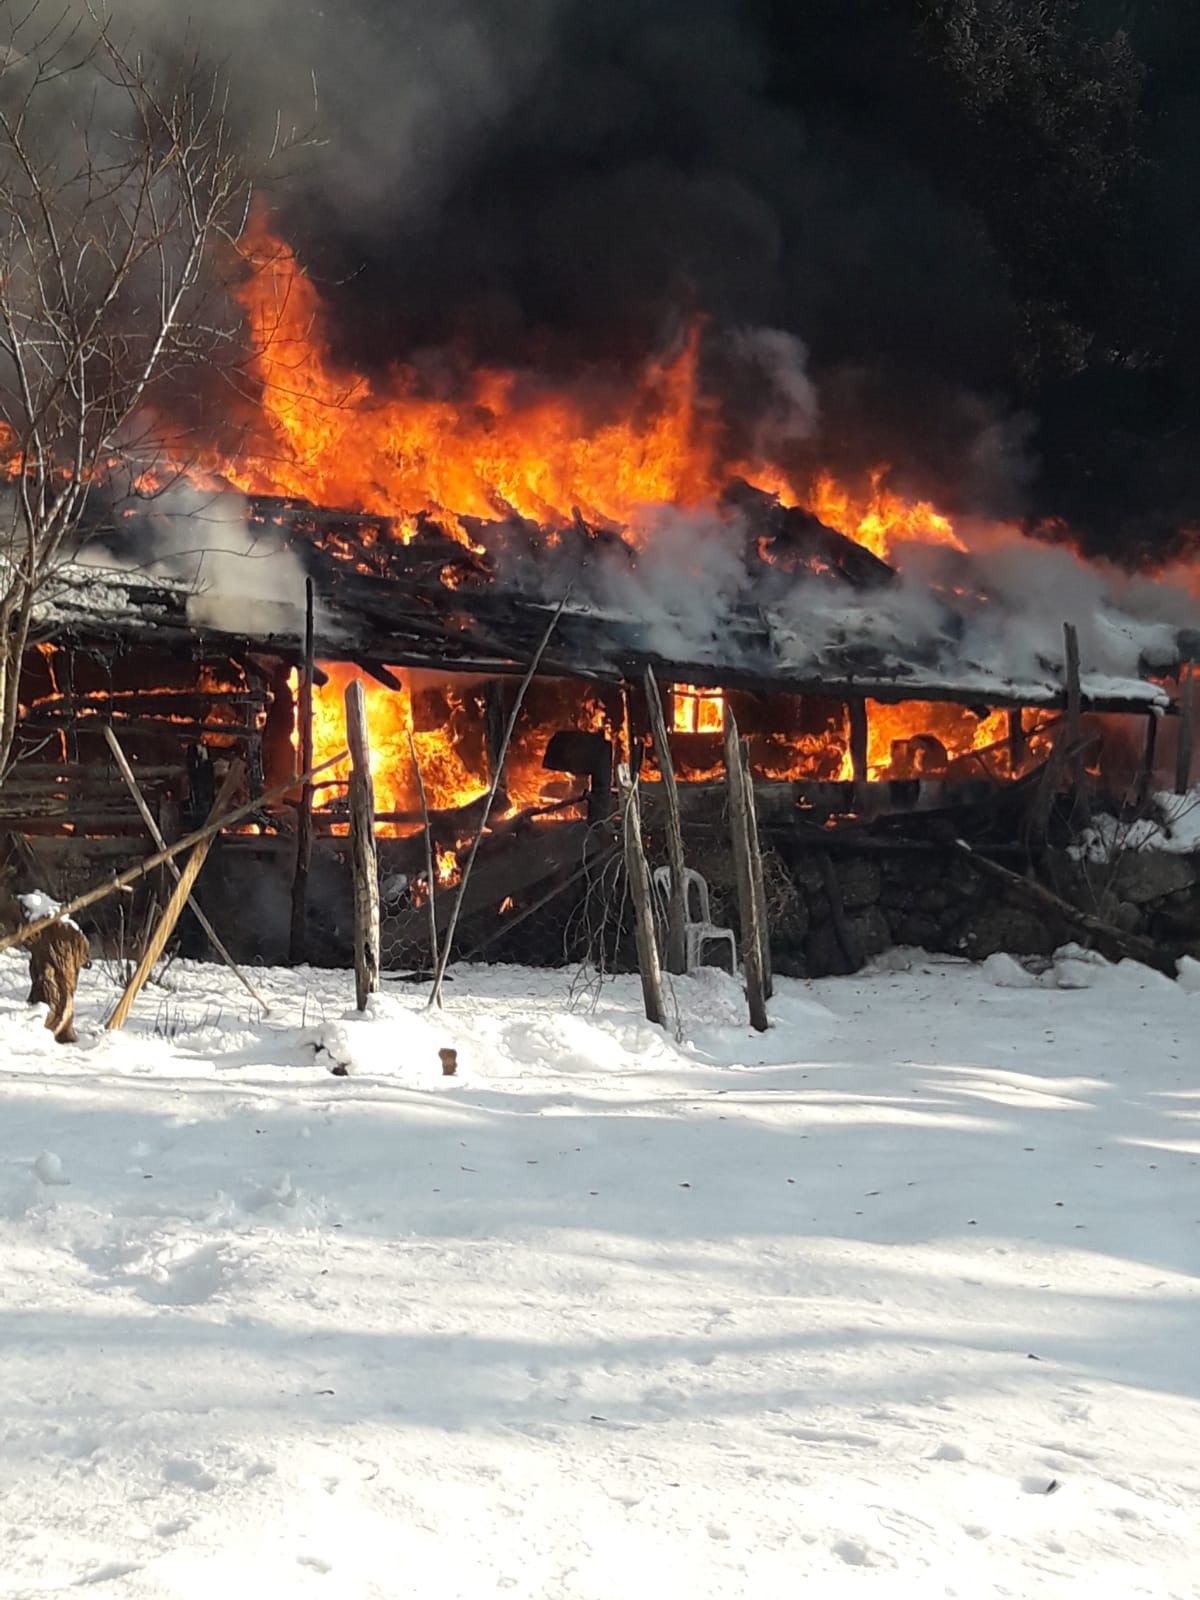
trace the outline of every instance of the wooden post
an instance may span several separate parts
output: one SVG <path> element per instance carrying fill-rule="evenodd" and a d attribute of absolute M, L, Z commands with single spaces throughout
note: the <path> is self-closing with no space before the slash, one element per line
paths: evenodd
<path fill-rule="evenodd" d="M 110 725 L 105 725 L 104 734 L 115 761 L 154 843 L 160 849 L 166 849 L 166 841 L 142 793 L 124 751 Z M 264 1016 L 269 1014 L 269 1007 L 240 970 L 194 896 L 189 896 L 189 906 L 218 954 L 251 997 L 261 1008 Z M 175 861 L 171 858 L 164 864 L 176 885 L 180 881 L 181 873 Z"/>
<path fill-rule="evenodd" d="M 432 831 L 426 791 L 413 733 L 409 728 L 407 738 L 417 784 L 422 816 L 426 870 L 428 919 L 430 948 L 430 974 L 437 972 L 439 955 L 435 898 L 437 883 L 435 870 Z"/>
<path fill-rule="evenodd" d="M 773 997 L 773 972 L 770 953 L 770 932 L 767 909 L 761 850 L 757 819 L 757 808 L 748 739 L 741 739 L 740 743 L 744 780 L 752 877 L 757 906 L 757 921 L 760 945 L 760 966 L 765 1000 Z"/>
<path fill-rule="evenodd" d="M 669 972 L 680 975 L 686 971 L 687 896 L 684 849 L 681 828 L 679 800 L 662 701 L 652 668 L 646 667 L 645 688 L 653 741 L 661 777 L 666 825 L 667 854 L 670 867 L 670 885 L 666 963 Z"/>
<path fill-rule="evenodd" d="M 297 814 L 296 853 L 292 895 L 289 949 L 289 961 L 294 965 L 303 962 L 306 956 L 307 889 L 311 866 L 313 790 L 311 778 L 303 784 Z M 314 587 L 312 578 L 306 580 L 305 654 L 299 697 L 298 714 L 301 747 L 301 771 L 308 772 L 313 766 L 313 705 L 315 637 L 314 628 Z"/>
<path fill-rule="evenodd" d="M 859 813 L 865 809 L 869 776 L 868 757 L 869 745 L 866 700 L 860 698 L 847 702 L 851 764 L 855 787 L 855 808 Z"/>
<path fill-rule="evenodd" d="M 1177 738 L 1175 791 L 1177 795 L 1186 795 L 1190 789 L 1194 731 L 1195 705 L 1195 684 L 1194 669 L 1191 663 L 1185 663 L 1181 668 L 1179 682 L 1179 715 L 1177 727 Z"/>
<path fill-rule="evenodd" d="M 1138 798 L 1143 804 L 1154 791 L 1154 773 L 1157 745 L 1159 717 L 1156 710 L 1151 709 L 1146 712 L 1146 733 L 1138 787 Z"/>
<path fill-rule="evenodd" d="M 1090 806 L 1087 791 L 1086 753 L 1083 745 L 1080 665 L 1077 630 L 1073 624 L 1064 623 L 1067 706 L 1067 739 L 1071 751 L 1070 758 L 1072 790 L 1072 820 L 1077 823 L 1087 824 L 1090 820 Z"/>
<path fill-rule="evenodd" d="M 1022 708 L 1009 709 L 1007 714 L 1008 730 L 1008 745 L 1011 776 L 1015 778 L 1020 774 L 1028 755 L 1028 743 L 1024 723 L 1024 713 Z"/>
<path fill-rule="evenodd" d="M 505 691 L 506 685 L 502 679 L 493 679 L 483 686 L 485 747 L 488 759 L 490 779 L 496 782 L 497 801 L 502 812 L 508 809 L 507 788 L 503 769 L 506 755 L 504 736 L 506 721 Z"/>
<path fill-rule="evenodd" d="M 357 1010 L 365 1010 L 369 995 L 378 991 L 380 979 L 380 916 L 377 855 L 374 822 L 374 793 L 370 767 L 369 735 L 364 691 L 360 678 L 350 682 L 345 693 L 345 728 L 352 764 L 349 788 L 350 832 L 354 903 L 354 953 Z M 430 883 L 430 896 L 436 887 Z"/>
<path fill-rule="evenodd" d="M 742 762 L 736 720 L 731 708 L 726 704 L 724 738 L 726 777 L 730 800 L 730 822 L 741 926 L 743 965 L 751 1025 L 758 1031 L 766 1031 L 769 1025 L 762 967 L 762 952 L 764 937 L 759 918 L 761 899 L 755 890 L 750 835 L 749 813 L 746 792 L 746 772 Z"/>
<path fill-rule="evenodd" d="M 216 834 L 211 834 L 197 844 L 180 874 L 179 880 L 147 944 L 137 968 L 130 979 L 122 996 L 106 1024 L 108 1030 L 118 1030 L 124 1026 L 136 997 L 149 977 L 176 925 L 212 846 Z M 237 759 L 230 764 L 209 816 L 209 824 L 221 819 L 244 776 L 244 765 Z"/>
<path fill-rule="evenodd" d="M 618 783 L 622 804 L 622 822 L 626 869 L 635 916 L 635 934 L 645 1014 L 650 1022 L 663 1026 L 666 1019 L 662 988 L 661 970 L 655 933 L 651 883 L 642 844 L 640 810 L 636 787 L 626 763 L 618 766 Z"/>

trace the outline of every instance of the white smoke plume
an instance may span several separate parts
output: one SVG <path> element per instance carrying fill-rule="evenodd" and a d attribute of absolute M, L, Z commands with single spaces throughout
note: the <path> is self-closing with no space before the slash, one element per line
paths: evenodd
<path fill-rule="evenodd" d="M 245 496 L 232 489 L 209 489 L 182 478 L 152 496 L 122 499 L 114 505 L 115 540 L 98 539 L 81 552 L 81 563 L 100 568 L 135 570 L 185 588 L 189 620 L 198 626 L 257 636 L 303 637 L 306 575 L 302 560 L 273 535 L 251 527 Z"/>

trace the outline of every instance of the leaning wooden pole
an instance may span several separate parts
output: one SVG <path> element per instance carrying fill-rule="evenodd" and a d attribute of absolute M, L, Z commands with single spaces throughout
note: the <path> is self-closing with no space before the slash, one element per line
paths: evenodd
<path fill-rule="evenodd" d="M 769 1000 L 773 995 L 773 971 L 770 952 L 770 936 L 761 848 L 757 819 L 757 809 L 749 745 L 745 738 L 739 741 L 743 775 L 743 789 L 745 794 L 752 883 L 756 903 L 760 966 L 764 997 Z"/>
<path fill-rule="evenodd" d="M 736 719 L 727 704 L 725 714 L 724 749 L 726 774 L 730 803 L 730 823 L 741 927 L 743 967 L 751 1024 L 758 1031 L 766 1031 L 769 1025 L 766 1007 L 766 990 L 762 965 L 762 953 L 766 936 L 760 921 L 761 896 L 755 889 L 748 802 L 746 792 L 746 772 L 742 761 Z"/>
<path fill-rule="evenodd" d="M 1079 651 L 1077 629 L 1073 624 L 1064 623 L 1064 634 L 1068 737 L 1072 791 L 1072 820 L 1085 826 L 1090 820 L 1090 806 L 1087 790 L 1086 748 L 1082 735 L 1082 702 Z"/>
<path fill-rule="evenodd" d="M 0 953 L 28 942 L 45 928 L 94 904 L 146 877 L 154 870 L 229 826 L 244 819 L 295 788 L 297 779 L 292 778 L 236 808 L 224 816 L 185 836 L 134 866 L 81 894 L 49 915 L 21 925 L 18 929 L 0 939 Z M 344 750 L 303 775 L 309 779 L 341 763 L 347 756 Z"/>
<path fill-rule="evenodd" d="M 140 789 L 136 777 L 121 745 L 110 725 L 105 725 L 104 734 L 119 771 L 155 844 L 161 849 L 166 849 L 166 841 L 153 814 Z M 187 903 L 217 953 L 241 985 L 261 1009 L 264 1015 L 269 1015 L 269 1007 L 235 962 L 193 894 Z M 179 883 L 181 876 L 180 870 L 173 858 L 165 863 L 174 882 Z"/>
<path fill-rule="evenodd" d="M 296 852 L 292 891 L 289 949 L 289 960 L 294 966 L 304 961 L 307 953 L 306 942 L 308 884 L 311 868 L 313 821 L 313 787 L 310 779 L 302 785 L 297 813 Z M 303 675 L 301 679 L 298 712 L 301 769 L 308 772 L 313 766 L 314 733 L 313 728 L 313 703 L 315 668 L 314 589 L 313 580 L 309 577 L 306 582 L 305 645 Z"/>
<path fill-rule="evenodd" d="M 636 783 L 631 776 L 629 766 L 623 763 L 618 766 L 618 788 L 620 793 L 625 865 L 634 911 L 635 938 L 642 989 L 645 1015 L 650 1022 L 662 1026 L 666 1020 L 660 963 L 656 937 L 651 882 L 642 842 L 640 809 Z"/>
<path fill-rule="evenodd" d="M 448 926 L 442 944 L 427 1008 L 441 1007 L 444 980 L 472 869 L 498 793 L 503 783 L 506 758 L 526 695 L 550 640 L 567 605 L 571 591 L 568 587 L 547 625 L 531 659 L 513 702 L 495 760 L 495 767 L 475 836 L 462 871 Z"/>
<path fill-rule="evenodd" d="M 660 773 L 666 823 L 666 841 L 670 875 L 666 961 L 667 970 L 675 975 L 686 972 L 686 943 L 687 893 L 679 798 L 661 697 L 652 667 L 647 667 L 645 674 L 645 689 L 653 742 Z"/>
<path fill-rule="evenodd" d="M 350 837 L 353 878 L 356 1009 L 365 1011 L 369 995 L 378 992 L 380 981 L 380 917 L 377 852 L 374 822 L 374 790 L 370 767 L 370 749 L 365 694 L 360 678 L 350 682 L 345 693 L 345 728 L 352 763 L 349 787 Z"/>
<path fill-rule="evenodd" d="M 105 1026 L 110 1030 L 118 1030 L 124 1026 L 136 999 L 162 954 L 188 901 L 193 886 L 207 858 L 216 835 L 215 831 L 197 844 L 179 876 L 178 881 L 148 942 L 139 963 L 118 1003 Z M 230 764 L 210 813 L 209 822 L 219 821 L 244 778 L 244 766 L 240 760 L 234 760 Z"/>

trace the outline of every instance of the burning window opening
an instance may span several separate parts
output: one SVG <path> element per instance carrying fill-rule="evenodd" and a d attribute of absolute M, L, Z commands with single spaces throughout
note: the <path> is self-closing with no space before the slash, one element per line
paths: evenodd
<path fill-rule="evenodd" d="M 725 699 L 721 692 L 678 683 L 673 689 L 673 732 L 681 733 L 722 734 L 725 726 Z"/>

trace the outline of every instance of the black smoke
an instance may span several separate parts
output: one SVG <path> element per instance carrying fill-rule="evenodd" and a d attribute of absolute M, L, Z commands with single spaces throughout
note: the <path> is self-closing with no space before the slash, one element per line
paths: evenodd
<path fill-rule="evenodd" d="M 189 22 L 190 38 L 229 60 L 247 118 L 262 130 L 265 108 L 320 138 L 276 196 L 286 230 L 330 301 L 339 355 L 367 371 L 406 359 L 443 385 L 477 360 L 507 362 L 564 381 L 632 369 L 697 313 L 705 317 L 705 382 L 722 397 L 733 458 L 776 401 L 745 358 L 747 330 L 778 330 L 803 343 L 820 421 L 779 446 L 800 470 L 823 461 L 849 474 L 886 460 L 903 488 L 934 495 L 947 509 L 1068 522 L 1093 549 L 1131 560 L 1166 551 L 1200 518 L 1200 222 L 1200 18 L 1190 0 L 855 0 L 331 0 L 324 7 L 273 0 L 219 0 Z M 117 14 L 173 48 L 184 23 L 174 0 L 118 0 Z"/>

